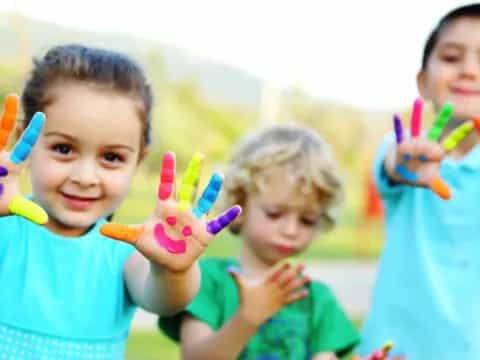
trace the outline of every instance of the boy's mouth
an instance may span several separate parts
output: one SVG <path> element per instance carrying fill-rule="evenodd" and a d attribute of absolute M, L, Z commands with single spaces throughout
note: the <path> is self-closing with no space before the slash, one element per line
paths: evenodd
<path fill-rule="evenodd" d="M 274 246 L 277 251 L 285 255 L 290 255 L 296 252 L 296 248 L 292 246 L 288 245 L 280 244 L 275 244 Z"/>
<path fill-rule="evenodd" d="M 452 87 L 451 88 L 451 92 L 456 95 L 467 96 L 476 96 L 480 95 L 480 89 L 474 88 L 475 87 L 459 86 L 454 86 Z"/>

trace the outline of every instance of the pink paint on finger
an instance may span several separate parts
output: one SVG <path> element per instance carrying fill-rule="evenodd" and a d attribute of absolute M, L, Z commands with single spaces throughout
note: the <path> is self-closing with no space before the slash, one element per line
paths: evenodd
<path fill-rule="evenodd" d="M 421 120 L 423 105 L 423 101 L 421 98 L 417 98 L 414 102 L 411 118 L 411 136 L 414 137 L 418 137 L 420 134 L 421 124 Z"/>
<path fill-rule="evenodd" d="M 154 235 L 156 240 L 159 245 L 165 249 L 170 253 L 176 254 L 185 253 L 186 249 L 186 242 L 183 240 L 175 240 L 170 238 L 166 233 L 163 224 L 157 223 L 154 229 Z"/>
<path fill-rule="evenodd" d="M 158 190 L 158 198 L 161 200 L 165 200 L 169 198 L 172 194 L 175 180 L 175 159 L 173 153 L 168 152 L 164 154 L 162 164 L 160 180 L 160 184 Z"/>

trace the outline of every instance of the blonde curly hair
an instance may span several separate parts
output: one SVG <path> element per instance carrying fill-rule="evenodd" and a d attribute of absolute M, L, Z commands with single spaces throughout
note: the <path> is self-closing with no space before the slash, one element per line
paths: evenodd
<path fill-rule="evenodd" d="M 344 191 L 338 168 L 329 145 L 317 133 L 310 129 L 299 125 L 290 124 L 272 126 L 253 133 L 238 144 L 226 169 L 221 202 L 223 207 L 227 208 L 236 204 L 244 206 L 248 195 L 259 191 L 263 180 L 269 169 L 278 168 L 287 168 L 286 174 L 290 174 L 290 181 L 303 192 L 307 193 L 313 191 L 318 194 L 317 201 L 321 202 L 321 213 L 319 221 L 319 229 L 325 231 L 330 229 L 335 225 L 339 206 L 344 198 Z M 241 221 L 230 226 L 231 232 L 238 233 L 241 228 Z"/>

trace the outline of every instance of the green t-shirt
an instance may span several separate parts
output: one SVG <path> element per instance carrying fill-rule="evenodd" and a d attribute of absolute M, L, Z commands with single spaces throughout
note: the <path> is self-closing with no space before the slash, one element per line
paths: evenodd
<path fill-rule="evenodd" d="M 258 360 L 309 359 L 314 354 L 324 352 L 336 352 L 339 357 L 349 352 L 357 343 L 359 339 L 358 333 L 337 302 L 330 290 L 323 284 L 316 282 L 311 282 L 308 286 L 309 296 L 282 308 L 277 314 L 262 325 L 257 332 L 249 341 L 239 358 L 243 360 Z M 185 311 L 194 317 L 207 324 L 215 331 L 221 328 L 236 313 L 239 306 L 239 296 L 237 286 L 227 269 L 231 265 L 238 266 L 234 259 L 209 258 L 200 262 L 202 274 L 200 291 Z M 172 317 L 159 319 L 159 327 L 172 339 L 179 342 L 179 331 L 181 318 L 185 312 Z"/>

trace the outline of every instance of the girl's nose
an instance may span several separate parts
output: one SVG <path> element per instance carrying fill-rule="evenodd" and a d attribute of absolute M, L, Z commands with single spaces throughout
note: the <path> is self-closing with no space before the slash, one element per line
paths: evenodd
<path fill-rule="evenodd" d="M 98 166 L 95 161 L 96 160 L 90 159 L 82 159 L 84 160 L 79 160 L 77 166 L 74 167 L 72 173 L 70 177 L 72 181 L 82 186 L 86 186 L 97 185 L 99 182 Z"/>

